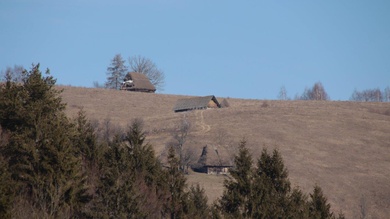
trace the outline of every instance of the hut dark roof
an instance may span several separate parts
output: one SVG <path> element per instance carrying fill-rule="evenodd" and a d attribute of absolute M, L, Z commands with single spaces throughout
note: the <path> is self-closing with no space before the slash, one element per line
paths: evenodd
<path fill-rule="evenodd" d="M 233 166 L 232 160 L 226 148 L 222 147 L 212 146 L 207 146 L 203 147 L 202 153 L 198 161 L 198 165 L 202 166 L 225 167 L 229 167 Z"/>
<path fill-rule="evenodd" d="M 130 72 L 125 76 L 125 80 L 132 80 L 132 84 L 131 86 L 127 86 L 126 85 L 125 90 L 135 91 L 150 92 L 155 92 L 156 90 L 155 86 L 151 83 L 147 76 L 141 73 L 134 72 Z"/>
<path fill-rule="evenodd" d="M 214 95 L 209 95 L 211 96 L 197 97 L 190 98 L 184 99 L 180 99 L 177 101 L 175 106 L 174 109 L 175 112 L 179 112 L 184 111 L 198 109 L 206 109 L 209 105 L 211 100 L 213 102 L 216 107 L 220 108 L 221 106 L 218 101 Z"/>

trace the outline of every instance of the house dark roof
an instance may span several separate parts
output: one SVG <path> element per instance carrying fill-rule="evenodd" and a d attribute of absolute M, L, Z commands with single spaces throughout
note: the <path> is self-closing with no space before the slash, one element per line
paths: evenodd
<path fill-rule="evenodd" d="M 180 99 L 177 101 L 175 106 L 174 109 L 175 112 L 179 112 L 184 111 L 198 109 L 205 109 L 209 107 L 211 107 L 220 108 L 221 106 L 217 100 L 215 96 L 211 95 L 210 96 L 198 97 L 189 98 L 185 99 Z"/>
<path fill-rule="evenodd" d="M 141 73 L 133 72 L 129 72 L 125 77 L 125 81 L 130 80 L 131 80 L 134 82 L 130 85 L 132 86 L 126 86 L 122 89 L 132 91 L 151 92 L 155 92 L 156 90 L 155 86 L 151 83 L 147 76 Z"/>
<path fill-rule="evenodd" d="M 198 161 L 198 165 L 203 167 L 207 166 L 220 167 L 229 167 L 233 166 L 233 163 L 231 157 L 226 148 L 222 147 L 212 146 L 207 146 L 203 147 L 202 153 Z"/>

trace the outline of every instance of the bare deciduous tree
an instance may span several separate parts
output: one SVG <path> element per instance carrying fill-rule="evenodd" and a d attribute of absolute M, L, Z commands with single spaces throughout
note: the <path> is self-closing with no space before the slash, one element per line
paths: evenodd
<path fill-rule="evenodd" d="M 151 59 L 143 57 L 144 56 L 133 56 L 129 58 L 129 64 L 130 70 L 136 72 L 144 74 L 148 77 L 151 82 L 156 88 L 158 91 L 163 90 L 165 79 L 164 73 L 162 70 L 158 69 L 156 65 Z"/>
<path fill-rule="evenodd" d="M 14 67 L 13 68 L 9 67 L 6 68 L 5 71 L 1 71 L 1 77 L 0 81 L 5 80 L 7 80 L 7 78 L 11 81 L 18 82 L 22 82 L 24 75 L 24 70 L 23 66 L 19 65 L 14 65 Z"/>
<path fill-rule="evenodd" d="M 113 123 L 109 117 L 107 117 L 102 122 L 98 122 L 100 121 L 96 119 L 90 121 L 95 133 L 98 138 L 99 141 L 109 143 L 107 142 L 111 142 L 114 138 L 114 137 L 124 133 L 124 131 L 122 127 L 118 125 Z"/>
<path fill-rule="evenodd" d="M 278 97 L 279 100 L 289 100 L 288 96 L 287 95 L 287 91 L 285 87 L 286 86 L 282 86 L 280 89 Z"/>
<path fill-rule="evenodd" d="M 224 148 L 228 154 L 229 157 L 227 158 L 229 161 L 233 161 L 234 159 L 235 154 L 237 153 L 236 149 L 237 149 L 236 145 L 237 145 L 236 141 L 235 143 L 232 137 L 227 130 L 222 128 L 218 128 L 214 136 L 214 140 L 218 146 L 220 146 Z"/>
<path fill-rule="evenodd" d="M 390 102 L 390 88 L 388 85 L 384 90 L 383 97 L 384 95 L 384 101 L 386 102 Z"/>
<path fill-rule="evenodd" d="M 107 81 L 105 84 L 106 88 L 115 89 L 119 89 L 123 79 L 127 71 L 127 67 L 125 66 L 125 62 L 122 57 L 121 54 L 118 54 L 114 56 L 109 67 L 107 67 Z"/>
<path fill-rule="evenodd" d="M 382 93 L 379 88 L 375 89 L 367 89 L 360 92 L 361 91 L 355 90 L 353 93 L 350 99 L 350 100 L 354 101 L 373 102 L 382 102 L 384 98 L 383 97 Z"/>
<path fill-rule="evenodd" d="M 328 95 L 323 86 L 321 82 L 316 82 L 318 83 L 315 83 L 312 89 L 312 95 L 311 93 L 312 98 L 310 99 L 315 100 L 329 100 L 329 99 Z"/>
<path fill-rule="evenodd" d="M 180 166 L 180 170 L 184 172 L 187 171 L 188 167 L 191 163 L 195 161 L 196 157 L 194 156 L 196 155 L 194 150 L 193 149 L 188 147 L 184 147 L 184 146 L 188 139 L 189 134 L 191 130 L 191 125 L 190 120 L 189 122 L 185 115 L 182 120 L 177 124 L 176 128 L 172 133 L 172 135 L 173 139 L 167 144 L 167 148 L 173 147 L 178 155 L 179 157 Z"/>
<path fill-rule="evenodd" d="M 305 88 L 305 90 L 301 96 L 300 95 L 299 99 L 304 100 L 328 100 L 330 99 L 321 82 L 316 82 L 311 89 L 309 88 Z"/>

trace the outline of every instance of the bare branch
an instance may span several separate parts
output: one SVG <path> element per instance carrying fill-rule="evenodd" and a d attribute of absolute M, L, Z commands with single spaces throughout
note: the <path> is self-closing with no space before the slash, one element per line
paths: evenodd
<path fill-rule="evenodd" d="M 134 56 L 129 58 L 129 66 L 130 70 L 136 72 L 144 74 L 148 77 L 151 82 L 156 88 L 158 90 L 163 90 L 165 79 L 164 73 L 162 70 L 158 69 L 156 65 L 151 59 L 140 56 Z"/>

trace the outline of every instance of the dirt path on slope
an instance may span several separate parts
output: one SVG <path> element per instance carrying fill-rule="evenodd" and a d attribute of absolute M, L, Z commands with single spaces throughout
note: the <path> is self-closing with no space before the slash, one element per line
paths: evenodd
<path fill-rule="evenodd" d="M 196 121 L 196 125 L 200 127 L 200 130 L 198 132 L 202 134 L 209 132 L 211 130 L 211 126 L 205 123 L 204 117 L 203 112 L 204 114 L 204 110 L 197 110 L 195 113 Z"/>

